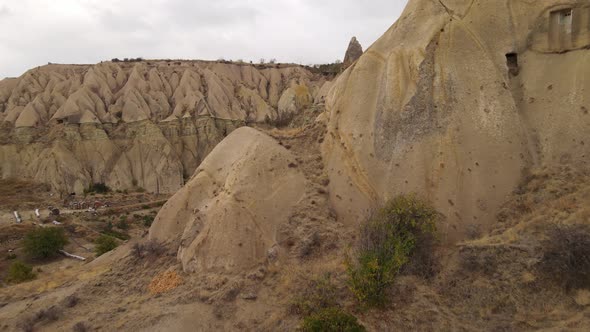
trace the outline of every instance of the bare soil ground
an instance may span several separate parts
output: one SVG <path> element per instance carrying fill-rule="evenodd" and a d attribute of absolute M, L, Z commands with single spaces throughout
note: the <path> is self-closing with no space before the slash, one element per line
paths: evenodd
<path fill-rule="evenodd" d="M 17 179 L 0 179 L 0 210 L 5 211 L 12 211 L 18 209 L 31 209 L 40 207 L 43 204 L 49 204 L 49 205 L 57 203 L 60 199 L 54 194 L 52 194 L 48 185 L 30 182 Z"/>
<path fill-rule="evenodd" d="M 41 278 L 55 274 L 61 271 L 84 266 L 95 258 L 94 248 L 96 239 L 103 233 L 115 237 L 120 244 L 145 235 L 159 209 L 165 202 L 167 196 L 144 193 L 130 193 L 114 192 L 101 195 L 89 195 L 84 197 L 63 199 L 51 194 L 44 185 L 15 180 L 2 180 L 3 196 L 0 205 L 0 285 L 4 287 L 8 286 L 4 281 L 10 264 L 18 260 L 34 266 L 35 273 Z M 87 258 L 86 262 L 79 261 L 62 257 L 44 262 L 28 259 L 22 248 L 22 241 L 27 233 L 38 227 L 59 227 L 64 229 L 69 241 L 64 250 L 69 253 Z M 109 202 L 109 207 L 101 207 L 92 212 L 87 209 L 73 210 L 67 208 L 68 203 L 73 200 L 92 202 Z M 60 216 L 51 215 L 48 206 L 59 207 Z M 23 223 L 17 224 L 12 211 L 19 211 Z M 40 209 L 40 217 L 35 216 L 35 207 Z M 54 221 L 60 223 L 55 226 Z"/>

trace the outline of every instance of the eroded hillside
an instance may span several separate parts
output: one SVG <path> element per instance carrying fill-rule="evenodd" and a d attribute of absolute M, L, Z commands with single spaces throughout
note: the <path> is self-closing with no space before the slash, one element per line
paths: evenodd
<path fill-rule="evenodd" d="M 39 329 L 68 329 L 80 323 L 97 330 L 112 329 L 158 331 L 230 330 L 295 331 L 315 312 L 330 308 L 372 331 L 405 330 L 480 331 L 587 330 L 590 326 L 590 218 L 590 170 L 588 166 L 589 86 L 590 6 L 583 0 L 530 1 L 444 0 L 410 0 L 401 18 L 332 84 L 300 83 L 282 93 L 276 110 L 292 109 L 291 128 L 275 128 L 260 124 L 234 130 L 208 154 L 187 180 L 159 211 L 147 235 L 76 269 L 7 288 L 0 292 L 0 317 L 8 331 L 28 323 Z M 385 300 L 373 308 L 352 284 L 355 266 L 363 267 L 359 253 L 366 231 L 376 211 L 394 198 L 415 195 L 429 204 L 434 226 L 429 240 L 414 235 L 384 249 L 397 268 L 380 294 Z M 383 256 L 365 258 L 369 285 L 382 276 Z M 395 221 L 405 211 L 395 208 L 388 217 Z M 70 308 L 66 300 L 72 295 L 80 301 Z M 47 309 L 58 313 L 56 319 L 47 319 Z M 421 215 L 410 214 L 410 226 Z M 156 242 L 161 251 L 146 250 Z M 291 100 L 290 107 L 282 107 L 282 100 Z"/>
<path fill-rule="evenodd" d="M 257 65 L 196 61 L 143 61 L 139 62 L 107 62 L 92 66 L 80 65 L 49 65 L 30 70 L 19 78 L 0 81 L 0 178 L 23 176 L 38 182 L 47 183 L 60 192 L 81 192 L 92 183 L 105 183 L 112 188 L 121 190 L 139 186 L 151 192 L 172 193 L 179 189 L 213 147 L 235 129 L 248 123 L 285 123 L 297 112 L 313 103 L 325 79 L 299 66 L 283 65 Z"/>

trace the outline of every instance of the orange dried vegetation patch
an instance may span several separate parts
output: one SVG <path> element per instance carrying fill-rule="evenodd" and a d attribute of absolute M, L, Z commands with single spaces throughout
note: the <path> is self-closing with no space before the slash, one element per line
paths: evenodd
<path fill-rule="evenodd" d="M 174 271 L 168 271 L 157 275 L 151 282 L 148 287 L 151 294 L 157 294 L 166 292 L 176 288 L 182 283 L 182 278 Z"/>

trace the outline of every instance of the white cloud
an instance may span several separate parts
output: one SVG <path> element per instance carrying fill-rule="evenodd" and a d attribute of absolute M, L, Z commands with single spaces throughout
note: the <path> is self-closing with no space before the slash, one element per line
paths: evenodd
<path fill-rule="evenodd" d="M 5 5 L 1 7 L 0 8 L 0 20 L 3 17 L 9 16 L 11 13 L 10 9 Z"/>
<path fill-rule="evenodd" d="M 94 63 L 116 57 L 215 59 L 219 58 L 253 60 L 275 58 L 282 62 L 315 63 L 331 62 L 342 57 L 350 38 L 355 34 L 366 49 L 398 18 L 407 0 L 322 0 L 206 0 L 62 0 L 58 1 L 36 0 L 21 0 L 11 2 L 9 7 L 0 0 L 0 28 L 4 33 L 0 35 L 0 77 L 21 75 L 27 69 L 50 62 L 61 63 Z"/>

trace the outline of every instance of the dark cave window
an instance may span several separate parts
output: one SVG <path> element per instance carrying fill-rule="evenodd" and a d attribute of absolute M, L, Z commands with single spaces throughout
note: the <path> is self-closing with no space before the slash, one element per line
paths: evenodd
<path fill-rule="evenodd" d="M 509 68 L 509 73 L 514 76 L 518 75 L 519 72 L 518 55 L 517 53 L 508 53 L 507 55 L 506 53 L 507 64 L 508 70 Z"/>

